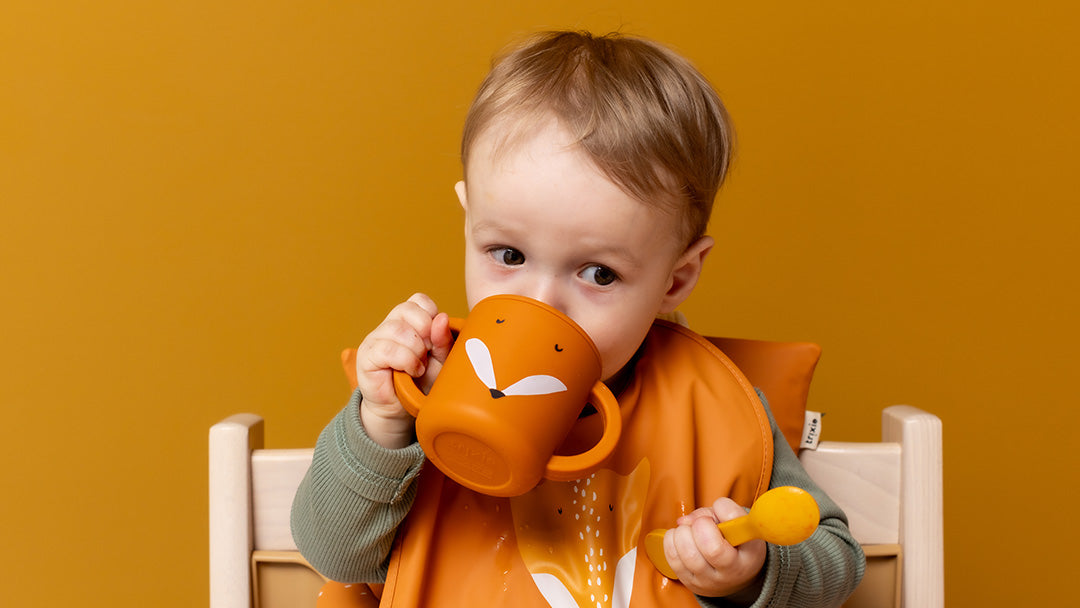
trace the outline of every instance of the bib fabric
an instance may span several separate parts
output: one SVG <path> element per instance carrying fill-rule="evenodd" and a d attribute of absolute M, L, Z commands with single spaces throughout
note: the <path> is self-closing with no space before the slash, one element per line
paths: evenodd
<path fill-rule="evenodd" d="M 473 606 L 559 608 L 698 607 L 696 597 L 681 584 L 663 577 L 644 555 L 644 534 L 653 529 L 673 527 L 678 517 L 725 496 L 747 507 L 769 486 L 773 454 L 772 435 L 768 417 L 754 389 L 729 359 L 706 339 L 681 326 L 657 320 L 644 342 L 630 383 L 619 397 L 624 429 L 618 447 L 597 472 L 581 480 L 566 482 L 543 481 L 527 494 L 512 498 L 498 498 L 472 492 L 449 480 L 433 466 L 425 466 L 420 475 L 417 498 L 396 539 L 381 605 L 405 608 Z M 588 448 L 601 434 L 601 421 L 594 415 L 580 419 L 562 448 L 569 454 Z"/>

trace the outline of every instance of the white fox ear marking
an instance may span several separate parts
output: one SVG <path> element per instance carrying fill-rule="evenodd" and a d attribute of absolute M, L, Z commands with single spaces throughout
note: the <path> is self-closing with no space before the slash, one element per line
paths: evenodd
<path fill-rule="evenodd" d="M 615 580 L 611 608 L 628 608 L 631 597 L 634 574 L 636 567 L 636 561 L 637 549 L 635 547 L 619 559 L 616 566 Z"/>
<path fill-rule="evenodd" d="M 545 375 L 533 375 L 522 379 L 514 383 L 502 391 L 504 395 L 509 396 L 541 395 L 554 393 L 568 390 L 566 386 L 559 380 L 553 376 Z"/>
<path fill-rule="evenodd" d="M 469 338 L 465 344 L 465 350 L 475 372 L 479 378 L 488 389 L 496 389 L 496 382 L 492 360 L 488 347 L 478 338 Z"/>
<path fill-rule="evenodd" d="M 560 608 L 577 608 L 578 604 L 563 582 L 553 575 L 546 573 L 532 573 L 533 580 L 541 594 L 550 606 Z"/>

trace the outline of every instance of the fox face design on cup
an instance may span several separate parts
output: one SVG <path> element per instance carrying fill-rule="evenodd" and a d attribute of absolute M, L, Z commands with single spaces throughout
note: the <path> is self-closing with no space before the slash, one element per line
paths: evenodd
<path fill-rule="evenodd" d="M 549 375 L 534 375 L 528 376 L 512 384 L 504 390 L 498 390 L 495 376 L 494 367 L 490 352 L 486 344 L 479 338 L 469 338 L 464 345 L 470 362 L 477 376 L 489 390 L 492 397 L 496 399 L 509 395 L 517 396 L 549 394 L 568 390 L 566 386 L 558 379 Z M 560 352 L 564 351 L 555 343 L 555 351 Z"/>
<path fill-rule="evenodd" d="M 424 395 L 407 374 L 395 372 L 395 387 L 404 407 L 416 417 L 416 435 L 429 460 L 450 478 L 470 489 L 493 496 L 516 496 L 531 490 L 543 478 L 561 481 L 581 479 L 597 469 L 616 447 L 622 429 L 618 403 L 600 378 L 602 368 L 599 353 L 586 332 L 564 314 L 539 301 L 516 295 L 495 295 L 476 303 L 466 320 L 451 319 L 451 328 L 459 335 L 428 395 Z M 569 456 L 554 455 L 588 402 L 594 406 L 604 420 L 604 431 L 598 443 L 583 453 Z"/>

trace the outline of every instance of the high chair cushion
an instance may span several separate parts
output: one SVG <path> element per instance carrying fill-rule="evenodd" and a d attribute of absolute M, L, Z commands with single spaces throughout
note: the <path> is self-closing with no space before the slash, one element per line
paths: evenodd
<path fill-rule="evenodd" d="M 733 338 L 709 337 L 708 339 L 730 358 L 754 386 L 762 390 L 767 398 L 771 412 L 789 445 L 797 453 L 801 439 L 805 417 L 806 404 L 811 380 L 821 353 L 820 345 L 806 342 L 780 342 Z M 351 388 L 356 388 L 355 347 L 343 351 L 341 355 L 343 368 Z"/>
<path fill-rule="evenodd" d="M 806 403 L 813 374 L 821 353 L 821 346 L 806 342 L 780 342 L 718 337 L 707 338 L 730 358 L 756 388 L 760 388 L 765 395 L 776 422 L 793 451 L 798 452 L 805 420 Z"/>

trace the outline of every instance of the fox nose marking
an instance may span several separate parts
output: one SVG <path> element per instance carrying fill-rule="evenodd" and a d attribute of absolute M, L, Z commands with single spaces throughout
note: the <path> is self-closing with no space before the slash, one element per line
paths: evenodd
<path fill-rule="evenodd" d="M 497 389 L 491 388 L 493 389 L 489 389 L 491 396 L 495 399 L 497 399 L 505 396 L 503 392 Z"/>

